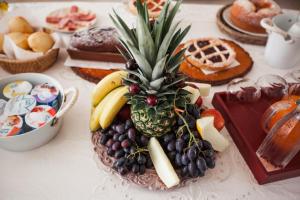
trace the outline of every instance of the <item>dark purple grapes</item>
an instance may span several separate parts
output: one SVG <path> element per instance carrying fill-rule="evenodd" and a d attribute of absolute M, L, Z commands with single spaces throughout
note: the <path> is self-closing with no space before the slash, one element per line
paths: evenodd
<path fill-rule="evenodd" d="M 180 153 L 177 153 L 175 159 L 175 163 L 177 167 L 181 167 L 182 166 L 181 155 Z"/>
<path fill-rule="evenodd" d="M 185 167 L 181 168 L 181 175 L 182 177 L 186 177 L 189 173 L 188 166 L 183 166 Z"/>
<path fill-rule="evenodd" d="M 147 146 L 149 141 L 148 137 L 147 137 L 143 135 L 141 135 L 140 140 L 140 141 L 143 146 Z"/>
<path fill-rule="evenodd" d="M 189 110 L 194 113 L 183 115 L 189 127 L 190 132 L 185 128 L 179 126 L 176 131 L 173 126 L 172 132 L 163 136 L 160 141 L 170 160 L 175 169 L 179 171 L 182 178 L 183 177 L 190 178 L 201 177 L 205 175 L 205 171 L 215 166 L 215 154 L 213 149 L 211 145 L 208 141 L 202 140 L 199 133 L 196 129 L 196 115 L 199 116 L 199 110 L 193 107 Z M 181 128 L 179 132 L 177 132 L 179 127 Z M 177 124 L 182 122 L 178 120 Z M 190 134 L 194 136 L 192 139 Z"/>
<path fill-rule="evenodd" d="M 186 142 L 188 142 L 190 137 L 188 133 L 184 133 L 186 134 L 183 134 L 182 139 Z"/>
<path fill-rule="evenodd" d="M 203 152 L 203 153 L 205 157 L 214 157 L 215 153 L 214 150 L 210 149 L 208 149 Z"/>
<path fill-rule="evenodd" d="M 211 169 L 215 167 L 215 162 L 213 158 L 209 157 L 206 157 L 204 158 L 208 168 L 212 168 Z"/>
<path fill-rule="evenodd" d="M 139 171 L 140 169 L 138 164 L 133 164 L 132 168 L 131 169 L 132 172 L 136 174 L 140 172 Z"/>
<path fill-rule="evenodd" d="M 100 144 L 105 145 L 108 140 L 109 140 L 109 136 L 106 134 L 102 134 L 101 138 L 100 139 Z"/>
<path fill-rule="evenodd" d="M 132 121 L 130 119 L 123 122 L 115 120 L 111 126 L 106 129 L 101 131 L 101 136 L 98 142 L 103 145 L 107 146 L 107 155 L 116 159 L 113 165 L 113 169 L 115 169 L 119 174 L 124 175 L 129 172 L 141 174 L 145 173 L 146 168 L 153 168 L 153 164 L 149 154 L 147 151 L 142 151 L 138 153 L 137 151 L 140 151 L 140 149 L 146 149 L 149 141 L 149 138 L 146 136 L 138 133 L 138 132 L 133 125 Z"/>
<path fill-rule="evenodd" d="M 125 124 L 120 124 L 118 125 L 117 125 L 115 129 L 117 129 L 115 131 L 121 134 L 123 134 L 125 131 Z"/>
<path fill-rule="evenodd" d="M 150 169 L 151 168 L 153 167 L 153 163 L 150 157 L 148 157 L 147 160 L 146 164 L 146 168 Z"/>
<path fill-rule="evenodd" d="M 109 147 L 111 147 L 112 146 L 114 142 L 112 138 L 110 139 L 106 142 L 106 146 Z"/>
<path fill-rule="evenodd" d="M 110 129 L 107 134 L 112 137 L 114 137 L 112 136 L 116 133 L 111 129 Z"/>
<path fill-rule="evenodd" d="M 120 158 L 124 156 L 125 154 L 124 150 L 123 149 L 119 149 L 121 150 L 116 151 L 114 155 L 115 158 Z"/>
<path fill-rule="evenodd" d="M 171 161 L 175 160 L 176 155 L 176 151 L 173 151 L 168 153 L 168 157 Z"/>
<path fill-rule="evenodd" d="M 197 168 L 195 163 L 194 162 L 190 162 L 188 165 L 189 176 L 190 175 L 192 177 L 196 177 L 197 175 Z"/>
<path fill-rule="evenodd" d="M 181 153 L 182 152 L 185 145 L 185 143 L 183 139 L 180 138 L 176 140 L 175 147 L 177 152 Z"/>
<path fill-rule="evenodd" d="M 176 149 L 175 145 L 175 141 L 173 140 L 169 142 L 167 146 L 168 151 L 174 151 Z"/>
<path fill-rule="evenodd" d="M 118 139 L 120 135 L 121 134 L 114 134 L 113 136 L 113 140 L 116 141 L 118 141 Z"/>
<path fill-rule="evenodd" d="M 115 151 L 119 150 L 121 147 L 121 146 L 120 142 L 116 141 L 118 142 L 114 142 L 112 145 L 112 149 Z"/>
<path fill-rule="evenodd" d="M 190 161 L 194 161 L 195 160 L 197 156 L 197 152 L 195 148 L 190 148 L 187 153 L 187 155 Z"/>
<path fill-rule="evenodd" d="M 116 131 L 116 124 L 112 124 L 111 127 L 112 130 L 115 131 Z"/>
<path fill-rule="evenodd" d="M 146 169 L 145 165 L 140 165 L 139 168 L 139 172 L 140 174 L 144 174 L 146 170 Z"/>
<path fill-rule="evenodd" d="M 202 157 L 198 157 L 196 161 L 197 168 L 201 171 L 204 172 L 207 170 L 207 167 L 205 159 Z"/>
<path fill-rule="evenodd" d="M 127 139 L 126 139 L 121 142 L 121 146 L 124 148 L 128 148 L 130 145 L 130 141 Z M 130 150 L 130 148 L 128 151 L 129 154 Z"/>
<path fill-rule="evenodd" d="M 125 130 L 127 130 L 132 127 L 133 127 L 133 124 L 131 120 L 126 120 L 125 125 Z"/>
<path fill-rule="evenodd" d="M 118 141 L 122 142 L 122 141 L 126 139 L 128 137 L 124 134 L 121 134 L 118 139 Z"/>
<path fill-rule="evenodd" d="M 120 167 L 119 166 L 118 171 L 121 175 L 123 175 L 127 174 L 128 170 L 126 167 Z"/>
<path fill-rule="evenodd" d="M 141 154 L 139 154 L 137 158 L 137 160 L 138 164 L 142 165 L 146 163 L 147 161 L 145 156 Z"/>
<path fill-rule="evenodd" d="M 114 156 L 115 152 L 115 151 L 111 149 L 113 148 L 108 148 L 107 151 L 107 155 L 111 156 L 112 158 Z"/>
<path fill-rule="evenodd" d="M 135 146 L 131 146 L 130 149 L 130 154 L 134 154 L 136 151 L 136 147 Z"/>
<path fill-rule="evenodd" d="M 175 139 L 175 135 L 173 133 L 169 133 L 169 134 L 164 135 L 163 140 L 166 144 L 167 143 L 174 139 Z"/>
<path fill-rule="evenodd" d="M 126 161 L 126 158 L 124 157 L 122 157 L 118 159 L 117 158 L 115 166 L 118 167 L 120 167 L 124 165 Z"/>
<path fill-rule="evenodd" d="M 189 161 L 189 159 L 187 155 L 188 154 L 183 154 L 181 157 L 181 161 L 182 165 L 188 165 Z"/>
<path fill-rule="evenodd" d="M 184 123 L 182 119 L 180 118 L 178 118 L 177 123 L 177 125 L 182 126 Z"/>
<path fill-rule="evenodd" d="M 211 143 L 205 140 L 202 140 L 203 146 L 204 151 L 205 150 L 209 149 L 213 149 Z"/>
<path fill-rule="evenodd" d="M 136 136 L 136 132 L 134 128 L 129 128 L 127 132 L 127 134 L 128 138 L 132 140 L 133 142 L 135 140 Z"/>

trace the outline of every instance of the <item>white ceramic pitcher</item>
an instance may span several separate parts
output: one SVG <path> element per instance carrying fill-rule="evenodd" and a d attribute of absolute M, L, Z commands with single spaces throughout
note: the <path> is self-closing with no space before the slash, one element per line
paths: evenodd
<path fill-rule="evenodd" d="M 300 62 L 300 33 L 295 31 L 300 30 L 296 26 L 300 25 L 300 23 L 295 24 L 298 20 L 298 14 L 294 13 L 286 13 L 288 14 L 283 14 L 276 16 L 272 19 L 266 18 L 261 21 L 261 25 L 265 28 L 269 35 L 267 43 L 265 50 L 265 58 L 270 66 L 276 68 L 280 68 L 285 69 L 293 67 Z M 288 32 L 293 25 L 293 33 Z"/>

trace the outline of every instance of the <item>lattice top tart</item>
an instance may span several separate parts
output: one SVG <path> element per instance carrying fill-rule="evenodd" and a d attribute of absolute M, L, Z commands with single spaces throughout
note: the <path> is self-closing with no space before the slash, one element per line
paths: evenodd
<path fill-rule="evenodd" d="M 235 59 L 236 55 L 235 51 L 225 42 L 219 39 L 213 38 L 202 38 L 198 39 L 193 39 L 188 41 L 185 45 L 186 50 L 185 55 L 188 62 L 197 67 L 213 71 L 220 71 L 225 69 L 233 63 Z"/>
<path fill-rule="evenodd" d="M 147 8 L 148 6 L 149 17 L 154 18 L 158 17 L 164 6 L 166 2 L 166 0 L 146 0 Z M 129 3 L 129 9 L 135 14 L 137 14 L 136 1 L 137 0 L 130 0 Z"/>

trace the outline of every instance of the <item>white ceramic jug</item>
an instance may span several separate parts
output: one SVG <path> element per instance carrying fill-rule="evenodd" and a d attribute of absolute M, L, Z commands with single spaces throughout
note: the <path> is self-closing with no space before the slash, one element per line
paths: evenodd
<path fill-rule="evenodd" d="M 272 19 L 266 18 L 261 21 L 261 25 L 265 28 L 269 35 L 267 43 L 265 50 L 265 58 L 270 66 L 276 68 L 280 68 L 285 69 L 293 67 L 300 62 L 300 33 L 297 31 L 300 31 L 300 27 L 297 27 L 300 23 L 297 23 L 298 19 L 298 15 L 295 13 L 286 13 L 288 14 L 283 14 L 276 16 Z"/>

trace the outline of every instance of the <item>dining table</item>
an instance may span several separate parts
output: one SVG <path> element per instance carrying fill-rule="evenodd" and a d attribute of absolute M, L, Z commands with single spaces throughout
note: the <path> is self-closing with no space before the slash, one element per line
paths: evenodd
<path fill-rule="evenodd" d="M 52 77 L 60 82 L 64 88 L 75 87 L 79 89 L 79 97 L 73 108 L 65 115 L 63 124 L 57 136 L 44 146 L 26 152 L 13 152 L 0 149 L 0 200 L 65 200 L 69 199 L 76 200 L 110 200 L 114 199 L 123 200 L 152 200 L 156 199 L 167 200 L 188 200 L 192 199 L 209 200 L 300 200 L 299 186 L 300 182 L 300 177 L 292 178 L 263 185 L 258 184 L 229 134 L 225 128 L 221 132 L 229 141 L 231 146 L 225 151 L 218 154 L 215 168 L 207 172 L 204 177 L 181 188 L 164 191 L 156 191 L 145 189 L 121 179 L 116 175 L 107 170 L 99 160 L 94 150 L 89 129 L 89 121 L 91 109 L 91 93 L 96 84 L 87 81 L 76 75 L 69 66 L 64 66 L 68 55 L 66 51 L 71 34 L 58 33 L 62 39 L 63 43 L 56 63 L 43 73 Z M 97 14 L 97 27 L 113 26 L 108 15 L 115 9 L 125 21 L 131 24 L 135 24 L 135 16 L 130 13 L 124 1 L 116 2 L 97 2 L 93 1 L 69 2 L 62 1 L 54 2 L 43 2 L 9 3 L 9 10 L 0 20 L 0 24 L 4 23 L 9 17 L 20 15 L 24 16 L 29 15 L 34 18 L 34 23 L 46 27 L 45 18 L 51 11 L 61 8 L 76 5 L 82 8 L 91 10 Z M 232 40 L 229 36 L 220 31 L 216 23 L 216 15 L 219 9 L 224 5 L 190 4 L 183 3 L 177 16 L 183 26 L 191 24 L 191 29 L 185 39 L 205 37 L 214 37 Z M 249 53 L 254 62 L 252 70 L 244 76 L 254 81 L 264 74 L 275 74 L 283 76 L 300 66 L 290 69 L 276 69 L 269 66 L 264 58 L 264 46 L 247 44 L 236 42 Z M 213 86 L 209 96 L 204 98 L 205 105 L 212 107 L 211 103 L 214 93 L 227 90 L 227 84 L 219 86 Z M 0 67 L 0 79 L 11 75 Z M 113 63 L 105 63 L 109 66 L 113 66 Z"/>

